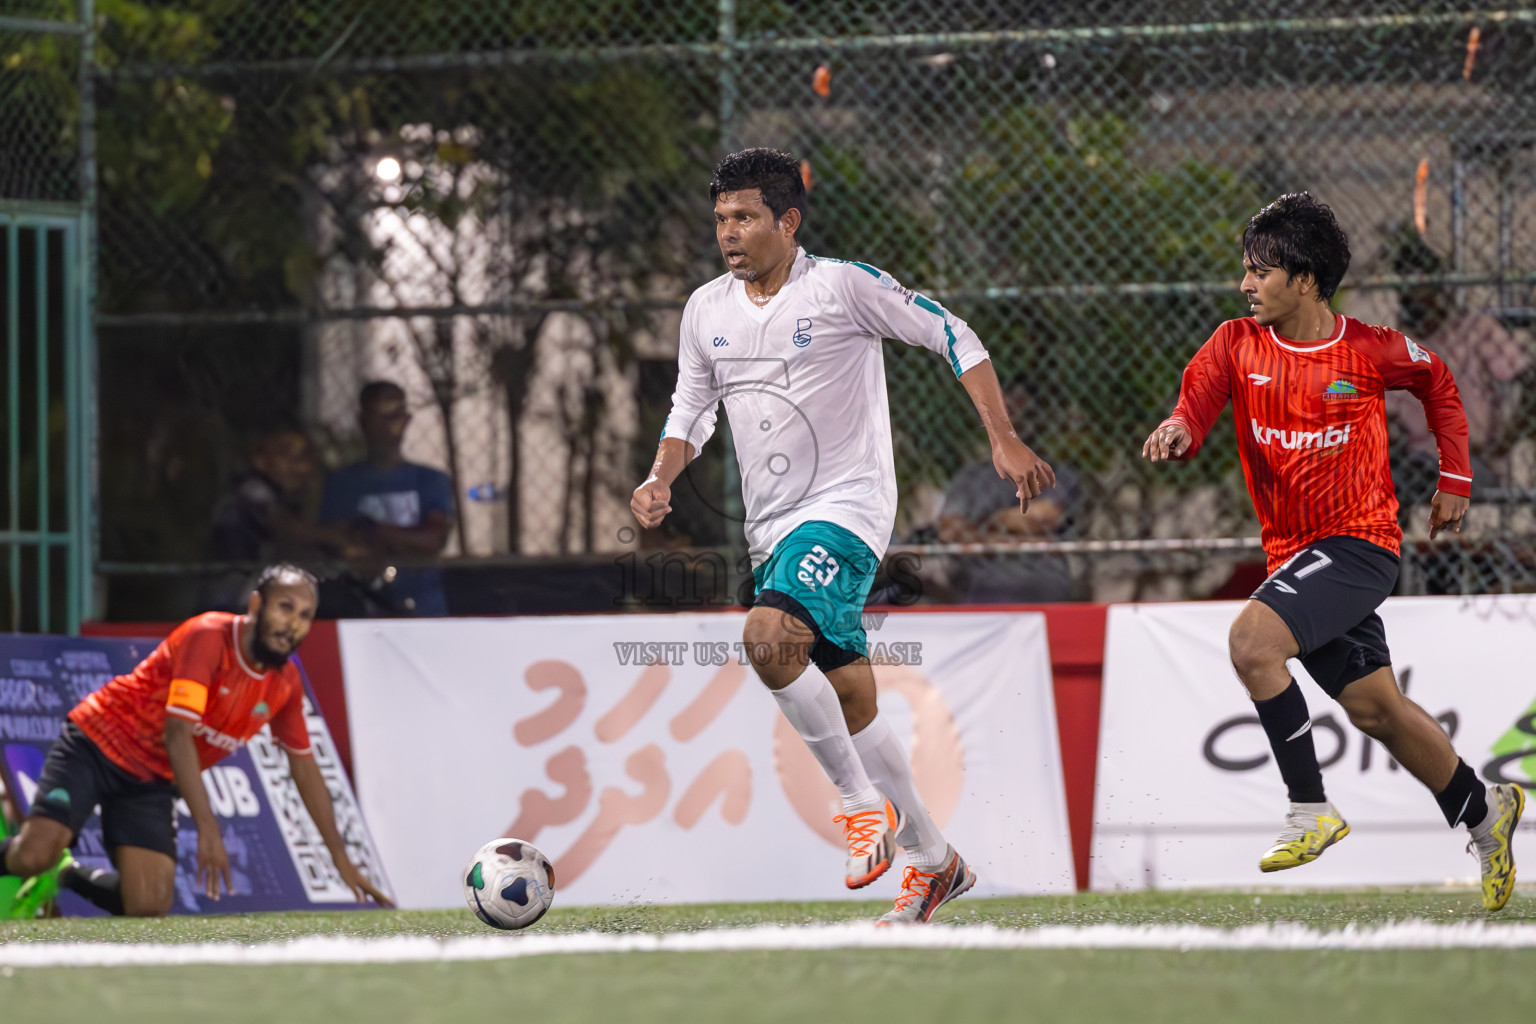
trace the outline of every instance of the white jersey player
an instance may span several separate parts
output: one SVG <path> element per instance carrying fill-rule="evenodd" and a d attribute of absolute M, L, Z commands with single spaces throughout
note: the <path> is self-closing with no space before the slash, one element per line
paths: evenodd
<path fill-rule="evenodd" d="M 718 244 L 730 272 L 695 291 L 682 318 L 677 389 L 651 474 L 635 491 L 630 507 L 643 528 L 656 527 L 670 510 L 670 486 L 713 433 L 721 404 L 729 417 L 742 479 L 746 530 L 757 593 L 743 635 L 755 669 L 839 791 L 849 852 L 845 876 L 850 889 L 869 885 L 890 868 L 898 842 L 909 857 L 900 895 L 882 923 L 925 923 L 940 906 L 973 886 L 977 876 L 940 833 L 917 794 L 905 749 L 879 713 L 862 620 L 863 607 L 894 524 L 896 488 L 881 340 L 887 338 L 932 349 L 945 359 L 973 400 L 991 441 L 995 469 L 1017 486 L 1021 510 L 1055 480 L 1051 469 L 1016 437 L 988 353 L 965 322 L 871 266 L 808 256 L 794 240 L 804 216 L 805 188 L 796 157 L 769 149 L 749 149 L 726 157 L 711 180 Z M 808 662 L 825 674 L 805 673 Z"/>

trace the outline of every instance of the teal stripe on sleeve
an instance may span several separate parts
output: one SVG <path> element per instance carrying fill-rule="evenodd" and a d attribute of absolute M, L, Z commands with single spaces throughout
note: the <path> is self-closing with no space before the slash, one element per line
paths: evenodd
<path fill-rule="evenodd" d="M 948 323 L 947 316 L 943 308 L 923 295 L 914 293 L 914 304 L 923 309 L 939 317 L 943 322 L 947 340 L 948 358 L 952 369 L 957 378 L 961 376 L 962 370 L 954 349 L 957 340 L 952 329 Z"/>
<path fill-rule="evenodd" d="M 807 254 L 810 259 L 820 262 L 824 262 L 854 266 L 878 279 L 882 276 L 882 271 L 870 265 L 861 262 L 844 260 Z"/>
<path fill-rule="evenodd" d="M 913 292 L 913 301 L 919 307 L 937 316 L 943 321 L 947 340 L 948 359 L 952 369 L 957 378 L 961 376 L 962 371 L 954 349 L 957 340 L 948 322 L 946 313 L 941 306 L 919 293 Z M 809 258 L 818 261 L 848 265 L 859 268 L 878 280 L 882 278 L 882 272 L 874 267 L 864 263 L 811 255 L 808 254 Z"/>

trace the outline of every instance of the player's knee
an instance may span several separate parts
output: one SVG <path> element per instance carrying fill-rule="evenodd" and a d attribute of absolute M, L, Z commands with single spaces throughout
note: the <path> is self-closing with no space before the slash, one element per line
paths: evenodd
<path fill-rule="evenodd" d="M 779 689 L 792 683 L 804 670 L 804 658 L 800 657 L 795 640 L 784 631 L 778 611 L 770 609 L 754 610 L 749 615 L 743 630 L 744 651 L 762 682 L 771 689 Z"/>
<path fill-rule="evenodd" d="M 1278 664 L 1283 666 L 1285 659 L 1278 656 L 1274 646 L 1241 625 L 1235 623 L 1229 635 L 1229 656 L 1232 664 L 1239 677 L 1246 681 Z"/>
<path fill-rule="evenodd" d="M 11 873 L 24 878 L 40 874 L 52 867 L 58 860 L 59 854 L 39 845 L 25 846 L 13 844 L 7 854 L 7 865 Z"/>
<path fill-rule="evenodd" d="M 1353 708 L 1348 710 L 1348 716 L 1352 725 L 1363 733 L 1374 738 L 1378 738 L 1387 730 L 1388 718 L 1379 708 Z"/>
<path fill-rule="evenodd" d="M 172 908 L 174 893 L 174 885 L 154 885 L 135 892 L 125 888 L 122 893 L 124 914 L 129 917 L 150 918 L 167 916 Z"/>
<path fill-rule="evenodd" d="M 23 877 L 29 877 L 43 873 L 56 865 L 66 846 L 35 834 L 23 834 L 12 842 L 7 852 L 7 865 L 11 873 Z"/>
<path fill-rule="evenodd" d="M 1363 733 L 1374 738 L 1380 738 L 1391 733 L 1394 721 L 1401 710 L 1401 701 L 1381 701 L 1373 699 L 1357 699 L 1344 704 L 1344 708 L 1352 724 Z"/>

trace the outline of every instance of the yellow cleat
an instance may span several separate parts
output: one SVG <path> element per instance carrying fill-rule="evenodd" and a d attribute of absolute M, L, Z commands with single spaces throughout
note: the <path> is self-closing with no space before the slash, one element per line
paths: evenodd
<path fill-rule="evenodd" d="M 1512 837 L 1523 813 L 1525 796 L 1521 787 L 1512 783 L 1489 786 L 1489 814 L 1494 816 L 1492 827 L 1484 837 L 1474 838 L 1470 846 L 1476 848 L 1481 867 L 1483 904 L 1486 910 L 1493 912 L 1501 910 L 1510 898 L 1515 880 L 1515 866 L 1512 851 Z"/>
<path fill-rule="evenodd" d="M 1350 828 L 1331 804 L 1292 804 L 1286 819 L 1286 826 L 1274 844 L 1260 860 L 1261 871 L 1272 872 L 1293 868 L 1314 861 L 1328 848 L 1348 835 Z"/>

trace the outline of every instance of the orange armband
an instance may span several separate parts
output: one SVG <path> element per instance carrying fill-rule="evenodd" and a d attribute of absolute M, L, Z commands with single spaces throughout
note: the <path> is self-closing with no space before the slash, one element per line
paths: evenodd
<path fill-rule="evenodd" d="M 167 703 L 168 708 L 173 706 L 193 711 L 200 715 L 205 711 L 208 695 L 207 687 L 193 680 L 183 679 L 174 679 L 171 683 Z"/>

